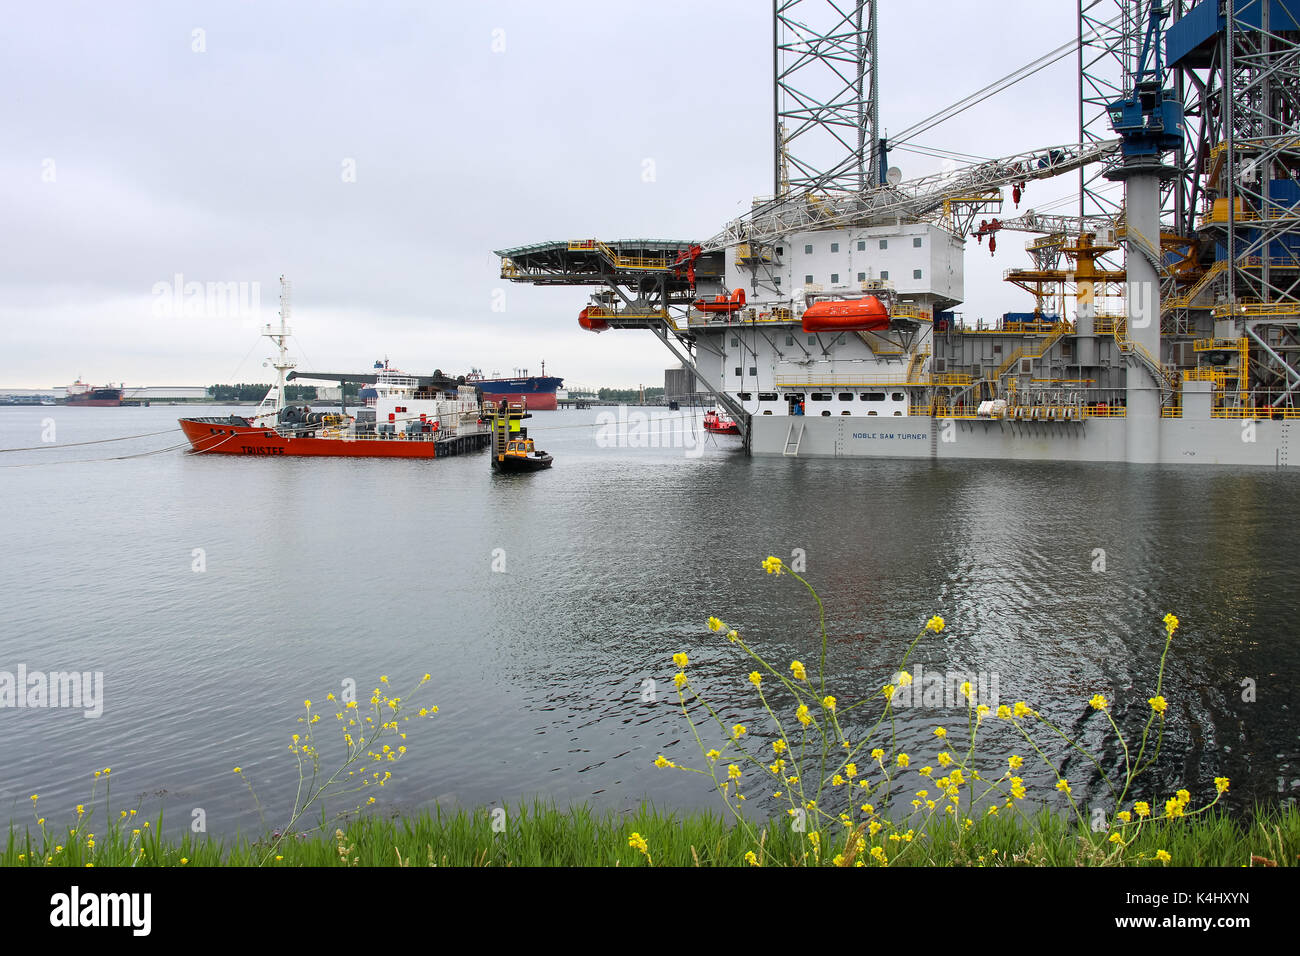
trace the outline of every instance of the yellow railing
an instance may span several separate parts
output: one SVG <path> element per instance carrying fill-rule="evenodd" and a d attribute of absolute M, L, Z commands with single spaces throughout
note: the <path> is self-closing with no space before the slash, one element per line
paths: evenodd
<path fill-rule="evenodd" d="M 932 321 L 932 311 L 909 304 L 897 304 L 890 311 L 891 317 L 907 318 L 920 321 Z"/>
<path fill-rule="evenodd" d="M 1204 338 L 1194 340 L 1193 347 L 1195 352 L 1224 350 L 1241 351 L 1247 349 L 1247 340 L 1243 338 Z"/>
<path fill-rule="evenodd" d="M 1123 407 L 1112 406 L 1102 407 L 1092 407 L 1084 406 L 1082 409 L 1082 414 L 1085 419 L 1090 418 L 1119 418 L 1126 417 L 1126 409 Z"/>
<path fill-rule="evenodd" d="M 1211 418 L 1231 419 L 1300 419 L 1300 408 L 1289 407 L 1277 408 L 1269 406 L 1220 406 L 1211 409 Z"/>
<path fill-rule="evenodd" d="M 974 380 L 973 374 L 965 373 L 932 373 L 929 378 L 930 384 L 935 385 L 962 385 L 971 384 Z"/>
<path fill-rule="evenodd" d="M 1226 383 L 1227 373 L 1223 368 L 1207 367 L 1206 368 L 1184 369 L 1182 373 L 1182 381 L 1211 381 L 1218 387 L 1223 387 Z"/>
<path fill-rule="evenodd" d="M 1274 303 L 1240 303 L 1236 305 L 1224 305 L 1216 307 L 1212 313 L 1215 318 L 1233 315 L 1254 318 L 1283 317 L 1300 314 L 1300 302 L 1276 302 Z"/>
<path fill-rule="evenodd" d="M 1065 334 L 1065 330 L 1058 324 L 1052 334 L 1042 342 L 1037 352 L 1029 352 L 1023 347 L 1016 350 L 1009 356 L 991 377 L 993 381 L 1000 380 L 1021 358 L 1039 358 L 1050 350 Z"/>
<path fill-rule="evenodd" d="M 568 251 L 592 251 L 600 253 L 618 268 L 645 270 L 665 270 L 671 268 L 676 257 L 668 254 L 653 256 L 628 256 L 620 254 L 605 242 L 594 239 L 574 240 L 568 242 Z"/>
<path fill-rule="evenodd" d="M 1165 300 L 1162 304 L 1162 309 L 1168 309 L 1187 308 L 1190 304 L 1208 285 L 1215 278 L 1225 272 L 1227 267 L 1226 260 L 1216 261 L 1185 293 Z"/>
<path fill-rule="evenodd" d="M 916 381 L 918 375 L 926 359 L 931 355 L 931 349 L 927 346 L 913 353 L 909 361 L 907 373 L 907 378 L 910 383 Z"/>
<path fill-rule="evenodd" d="M 1097 313 L 1094 317 L 1094 332 L 1098 334 L 1114 334 L 1115 330 L 1125 321 L 1124 315 L 1115 313 Z"/>

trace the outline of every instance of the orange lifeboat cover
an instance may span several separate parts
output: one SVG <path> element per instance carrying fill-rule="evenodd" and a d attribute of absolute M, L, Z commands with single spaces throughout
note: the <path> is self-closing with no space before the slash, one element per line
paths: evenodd
<path fill-rule="evenodd" d="M 805 332 L 838 331 L 874 331 L 888 329 L 890 318 L 887 310 L 876 296 L 867 296 L 856 300 L 825 300 L 817 302 L 807 308 L 802 317 L 802 327 Z"/>
<path fill-rule="evenodd" d="M 607 330 L 609 327 L 608 322 L 602 318 L 589 316 L 589 308 L 584 308 L 579 315 L 579 326 L 585 330 L 598 333 Z"/>

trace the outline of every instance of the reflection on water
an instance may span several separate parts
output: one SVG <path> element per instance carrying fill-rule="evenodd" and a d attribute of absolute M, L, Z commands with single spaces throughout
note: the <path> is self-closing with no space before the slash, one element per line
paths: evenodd
<path fill-rule="evenodd" d="M 662 807 L 718 807 L 706 778 L 652 767 L 656 754 L 699 766 L 699 754 L 676 704 L 671 654 L 687 650 L 693 676 L 726 721 L 743 720 L 758 738 L 763 724 L 737 650 L 703 626 L 710 614 L 727 620 L 777 666 L 817 660 L 816 607 L 794 580 L 762 573 L 761 558 L 801 550 L 828 611 L 827 687 L 848 703 L 890 681 L 902 651 L 932 613 L 946 617 L 946 631 L 923 638 L 912 657 L 925 669 L 995 678 L 1002 703 L 1026 700 L 1117 765 L 1121 759 L 1087 698 L 1104 692 L 1125 727 L 1145 720 L 1169 610 L 1181 617 L 1162 691 L 1171 703 L 1157 789 L 1211 794 L 1213 776 L 1229 775 L 1238 806 L 1300 790 L 1292 707 L 1300 655 L 1291 636 L 1296 602 L 1292 477 L 1278 472 L 996 462 L 822 461 L 744 458 L 734 438 L 706 438 L 701 455 L 688 448 L 635 448 L 597 439 L 594 410 L 536 414 L 531 432 L 557 460 L 553 470 L 525 476 L 494 476 L 482 455 L 427 462 L 157 456 L 88 462 L 169 445 L 170 437 L 0 456 L 3 466 L 75 458 L 64 466 L 6 467 L 0 668 L 103 670 L 105 715 L 96 721 L 58 710 L 6 710 L 0 800 L 21 821 L 32 791 L 54 807 L 86 801 L 94 768 L 114 767 L 115 792 L 181 813 L 202 805 L 216 834 L 255 825 L 253 801 L 230 770 L 240 764 L 268 807 L 287 810 L 297 778 L 287 747 L 303 698 L 322 699 L 349 677 L 366 690 L 384 673 L 399 687 L 429 671 L 439 716 L 415 729 L 383 799 L 388 805 L 481 804 L 533 795 L 623 809 L 649 797 Z M 181 409 L 54 409 L 61 444 L 165 429 Z M 960 728 L 964 709 L 914 707 L 898 711 L 898 746 L 932 761 L 935 724 Z M 34 446 L 49 409 L 0 409 L 0 447 Z M 983 750 L 995 764 L 1023 748 L 1006 724 L 990 720 Z M 1064 768 L 1085 802 L 1099 787 L 1092 766 L 1073 757 Z M 1046 790 L 1054 779 L 1037 769 L 1025 781 Z M 1243 680 L 1256 683 L 1256 702 L 1243 702 Z M 195 549 L 202 549 L 207 570 L 193 571 Z"/>

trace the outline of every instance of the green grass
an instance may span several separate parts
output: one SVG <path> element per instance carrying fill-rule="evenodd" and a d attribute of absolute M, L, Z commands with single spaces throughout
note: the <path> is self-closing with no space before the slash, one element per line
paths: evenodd
<path fill-rule="evenodd" d="M 176 866 L 259 866 L 643 866 L 648 859 L 627 842 L 634 831 L 646 840 L 650 860 L 657 866 L 744 866 L 746 851 L 759 850 L 747 831 L 712 813 L 665 813 L 645 804 L 631 816 L 596 812 L 583 805 L 563 810 L 541 802 L 509 810 L 504 832 L 494 832 L 490 811 L 426 811 L 407 817 L 368 816 L 342 825 L 341 841 L 333 827 L 304 837 L 290 837 L 273 850 L 270 839 L 215 840 L 199 837 L 158 838 L 162 821 L 110 830 L 88 848 L 88 823 L 75 838 L 64 827 L 62 843 L 51 828 L 10 828 L 0 866 Z M 910 840 L 888 840 L 886 827 L 876 837 L 892 865 L 951 866 L 1010 865 L 1053 866 L 1102 865 L 1162 866 L 1153 858 L 1159 849 L 1171 854 L 1170 866 L 1229 866 L 1256 865 L 1296 865 L 1300 846 L 1300 807 L 1259 809 L 1248 825 L 1227 814 L 1145 823 L 1130 845 L 1121 851 L 1099 834 L 1046 810 L 1032 817 L 988 816 L 965 828 L 945 819 Z M 796 834 L 787 822 L 773 821 L 761 830 L 763 865 L 807 865 L 816 863 L 807 834 Z M 820 838 L 826 860 L 845 849 L 847 831 L 824 829 Z"/>

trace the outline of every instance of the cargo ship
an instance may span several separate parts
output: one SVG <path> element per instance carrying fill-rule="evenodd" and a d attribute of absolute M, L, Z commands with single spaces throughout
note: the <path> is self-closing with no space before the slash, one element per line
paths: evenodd
<path fill-rule="evenodd" d="M 541 376 L 529 376 L 527 370 L 521 370 L 521 374 L 512 378 L 485 377 L 480 369 L 473 369 L 466 377 L 466 382 L 480 389 L 484 401 L 524 404 L 531 411 L 557 410 L 557 391 L 562 385 L 563 377 L 546 377 L 544 361 Z"/>
<path fill-rule="evenodd" d="M 408 458 L 432 459 L 488 447 L 491 435 L 482 421 L 476 387 L 437 373 L 430 376 L 412 375 L 390 367 L 386 361 L 368 373 L 298 372 L 287 354 L 289 298 L 289 284 L 283 277 L 279 328 L 268 325 L 262 334 L 277 344 L 278 358 L 271 361 L 279 377 L 253 414 L 180 418 L 179 423 L 194 453 L 265 456 Z M 338 413 L 314 411 L 308 406 L 285 401 L 286 382 L 295 379 L 361 383 L 374 387 L 374 403 L 350 416 L 343 405 Z"/>
<path fill-rule="evenodd" d="M 986 160 L 955 152 L 943 172 L 906 180 L 887 158 L 909 138 L 878 135 L 876 2 L 836 3 L 801 3 L 799 17 L 775 7 L 774 189 L 710 238 L 609 240 L 580 238 L 500 249 L 501 277 L 513 282 L 595 289 L 577 319 L 582 330 L 650 330 L 738 425 L 749 454 L 794 457 L 900 457 L 936 460 L 984 459 L 1292 467 L 1290 432 L 1300 421 L 1300 138 L 1291 135 L 1300 80 L 1300 0 L 1223 4 L 1209 0 L 1177 6 L 1153 3 L 1105 35 L 1083 17 L 1078 20 L 1082 96 L 1105 87 L 1108 97 L 1068 104 L 1081 123 L 1077 139 Z M 1004 271 L 1005 279 L 1033 298 L 1033 307 L 984 321 L 961 315 L 969 238 L 994 255 L 998 238 L 1015 230 L 1028 234 L 1027 261 Z M 813 119 L 796 86 L 809 63 L 843 68 L 825 49 L 847 54 L 858 85 Z M 1002 219 L 1006 197 L 1019 206 L 1026 190 L 1059 176 L 1078 177 L 1077 215 L 1024 211 Z M 813 129 L 844 150 L 821 160 L 802 153 Z M 1109 180 L 1122 190 L 1123 205 L 1098 203 L 1094 194 Z M 1101 49 L 1123 53 L 1103 61 Z"/>
<path fill-rule="evenodd" d="M 91 386 L 79 380 L 67 387 L 66 393 L 65 404 L 71 406 L 108 407 L 117 407 L 122 405 L 125 386 L 114 386 L 110 385 L 98 387 Z"/>

